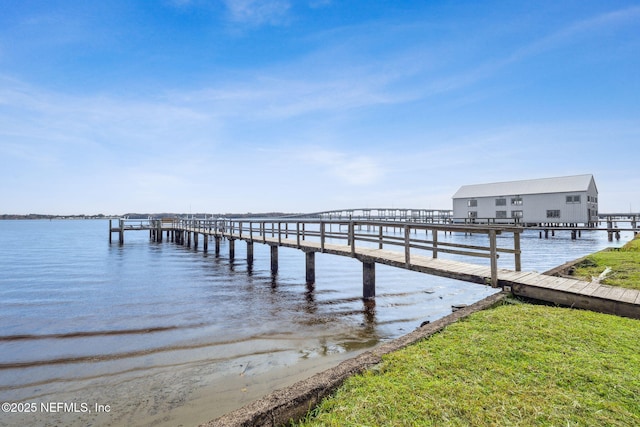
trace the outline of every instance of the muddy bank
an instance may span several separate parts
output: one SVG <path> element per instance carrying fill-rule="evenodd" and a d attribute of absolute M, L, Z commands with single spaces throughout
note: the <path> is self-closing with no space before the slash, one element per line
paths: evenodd
<path fill-rule="evenodd" d="M 507 297 L 508 293 L 497 293 L 478 302 L 458 310 L 447 316 L 422 326 L 413 332 L 343 362 L 335 367 L 319 373 L 285 388 L 275 391 L 260 399 L 207 423 L 201 425 L 201 427 L 256 426 L 276 426 L 286 424 L 293 420 L 297 420 L 305 416 L 309 409 L 318 404 L 320 400 L 335 391 L 348 377 L 360 373 L 381 362 L 383 355 L 396 351 L 408 345 L 430 336 L 447 326 L 477 311 L 491 307 Z"/>

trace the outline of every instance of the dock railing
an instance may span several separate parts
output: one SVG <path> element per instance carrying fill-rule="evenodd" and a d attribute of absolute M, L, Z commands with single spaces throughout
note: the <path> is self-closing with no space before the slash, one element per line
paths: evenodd
<path fill-rule="evenodd" d="M 183 231 L 252 242 L 295 247 L 299 249 L 325 251 L 328 245 L 339 245 L 346 246 L 352 257 L 357 257 L 357 247 L 384 249 L 390 247 L 399 247 L 404 253 L 405 268 L 410 268 L 412 255 L 420 251 L 435 259 L 441 254 L 448 254 L 489 259 L 491 270 L 491 285 L 497 286 L 498 259 L 501 253 L 513 254 L 514 258 L 514 270 L 521 271 L 521 263 L 520 234 L 523 228 L 496 226 L 471 226 L 379 221 L 319 220 L 279 219 L 187 219 L 175 220 L 174 227 Z M 462 233 L 486 236 L 486 245 L 472 245 L 452 242 L 440 238 L 447 233 Z M 513 247 L 498 247 L 497 242 L 497 235 L 513 234 Z"/>

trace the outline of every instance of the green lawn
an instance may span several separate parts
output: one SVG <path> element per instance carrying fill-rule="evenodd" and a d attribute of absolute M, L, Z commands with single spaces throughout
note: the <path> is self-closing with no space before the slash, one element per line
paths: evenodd
<path fill-rule="evenodd" d="M 334 396 L 323 401 L 301 426 L 401 426 L 405 425 L 436 426 L 629 426 L 640 425 L 640 321 L 592 312 L 519 303 L 515 299 L 506 304 L 474 314 L 467 319 L 451 325 L 430 338 L 388 355 L 375 369 L 349 379 Z"/>
<path fill-rule="evenodd" d="M 608 266 L 611 270 L 600 283 L 617 286 L 635 289 L 640 289 L 640 238 L 636 238 L 621 248 L 598 252 L 590 255 L 577 265 L 575 270 L 574 275 L 578 277 L 582 277 L 589 280 L 593 277 L 598 277 Z"/>

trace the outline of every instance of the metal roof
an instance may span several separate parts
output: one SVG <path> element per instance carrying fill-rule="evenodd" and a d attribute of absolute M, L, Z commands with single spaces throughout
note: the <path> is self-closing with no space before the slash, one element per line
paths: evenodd
<path fill-rule="evenodd" d="M 453 195 L 452 199 L 465 198 L 501 196 L 531 194 L 560 193 L 582 191 L 587 191 L 593 179 L 593 174 L 586 174 L 582 175 L 525 180 L 471 185 L 464 185 Z"/>

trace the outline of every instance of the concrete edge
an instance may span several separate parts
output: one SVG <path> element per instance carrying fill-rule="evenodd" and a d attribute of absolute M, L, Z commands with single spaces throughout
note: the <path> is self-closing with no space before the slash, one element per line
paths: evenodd
<path fill-rule="evenodd" d="M 363 372 L 382 361 L 382 356 L 401 349 L 420 340 L 427 338 L 443 329 L 447 326 L 469 316 L 474 313 L 494 306 L 511 294 L 504 292 L 499 292 L 475 303 L 460 309 L 447 316 L 425 325 L 408 334 L 345 361 L 334 367 L 314 375 L 308 379 L 300 381 L 290 386 L 273 392 L 262 398 L 209 422 L 200 425 L 200 427 L 261 426 L 268 426 L 273 427 L 288 424 L 292 421 L 300 420 L 325 397 L 333 393 L 347 378 Z"/>

